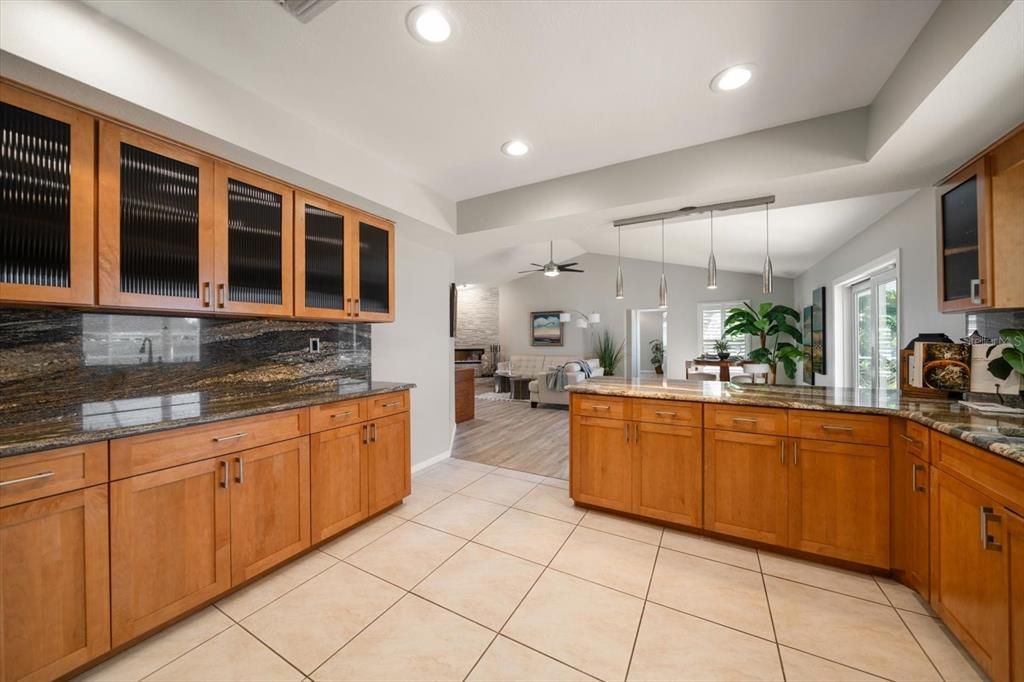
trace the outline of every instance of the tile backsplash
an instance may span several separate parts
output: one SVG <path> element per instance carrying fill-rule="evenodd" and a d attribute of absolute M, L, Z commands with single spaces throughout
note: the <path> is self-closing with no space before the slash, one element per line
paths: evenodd
<path fill-rule="evenodd" d="M 70 403 L 115 401 L 189 392 L 213 394 L 270 390 L 298 390 L 327 382 L 360 382 L 370 380 L 371 325 L 267 319 L 230 319 L 96 313 L 47 309 L 0 308 L 0 410 L 37 410 Z M 310 339 L 319 339 L 320 353 L 310 352 Z"/>

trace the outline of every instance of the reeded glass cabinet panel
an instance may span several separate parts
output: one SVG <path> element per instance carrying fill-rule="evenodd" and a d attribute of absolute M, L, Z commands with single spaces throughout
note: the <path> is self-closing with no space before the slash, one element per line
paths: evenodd
<path fill-rule="evenodd" d="M 351 270 L 346 255 L 351 218 L 349 211 L 341 205 L 296 192 L 295 230 L 296 294 L 295 303 L 296 315 L 329 319 L 347 319 L 353 307 L 353 297 L 350 291 Z"/>
<path fill-rule="evenodd" d="M 988 275 L 990 258 L 989 187 L 987 162 L 983 159 L 959 173 L 940 189 L 938 200 L 939 206 L 939 260 L 940 310 L 946 312 L 991 306 L 991 279 Z"/>
<path fill-rule="evenodd" d="M 290 187 L 236 167 L 217 162 L 216 167 L 216 202 L 215 215 L 216 237 L 216 306 L 218 310 L 266 315 L 290 315 L 292 311 L 292 191 Z"/>
<path fill-rule="evenodd" d="M 389 321 L 394 319 L 394 225 L 364 214 L 359 216 L 358 227 L 358 300 L 355 317 L 369 321 Z"/>
<path fill-rule="evenodd" d="M 2 83 L 0 87 L 0 300 L 84 304 L 94 304 L 93 261 L 95 243 L 93 233 L 94 178 L 93 171 L 94 138 L 93 119 L 83 113 Z"/>
<path fill-rule="evenodd" d="M 213 164 L 208 158 L 125 128 L 104 122 L 100 126 L 100 303 L 106 305 L 125 305 L 165 309 L 192 310 L 211 307 L 211 291 L 213 263 L 212 198 Z"/>

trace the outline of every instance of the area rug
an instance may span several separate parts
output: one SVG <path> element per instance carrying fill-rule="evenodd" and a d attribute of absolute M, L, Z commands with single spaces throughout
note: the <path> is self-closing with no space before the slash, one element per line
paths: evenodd
<path fill-rule="evenodd" d="M 476 395 L 476 399 L 480 400 L 495 401 L 518 401 L 516 402 L 528 401 L 528 399 L 514 399 L 511 397 L 511 393 L 507 392 L 503 393 L 489 392 L 487 393 L 481 393 Z"/>

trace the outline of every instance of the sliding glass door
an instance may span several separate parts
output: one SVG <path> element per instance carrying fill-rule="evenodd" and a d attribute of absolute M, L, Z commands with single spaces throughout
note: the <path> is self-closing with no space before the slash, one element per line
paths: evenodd
<path fill-rule="evenodd" d="M 850 286 L 850 317 L 848 324 L 851 334 L 851 365 L 849 369 L 853 387 L 865 389 L 898 389 L 899 348 L 898 313 L 898 285 L 895 271 L 891 269 Z"/>

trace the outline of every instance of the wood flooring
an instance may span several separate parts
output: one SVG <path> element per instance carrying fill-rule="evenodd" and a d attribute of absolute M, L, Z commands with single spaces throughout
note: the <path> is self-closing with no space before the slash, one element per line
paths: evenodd
<path fill-rule="evenodd" d="M 528 401 L 499 401 L 477 400 L 475 418 L 457 425 L 452 457 L 545 476 L 568 479 L 568 447 L 569 413 L 564 407 L 545 407 L 531 408 Z M 477 393 L 493 391 L 493 378 L 476 380 Z"/>

